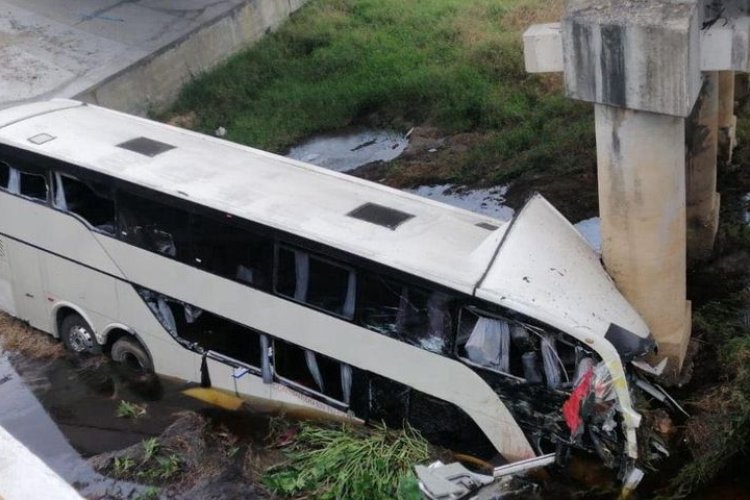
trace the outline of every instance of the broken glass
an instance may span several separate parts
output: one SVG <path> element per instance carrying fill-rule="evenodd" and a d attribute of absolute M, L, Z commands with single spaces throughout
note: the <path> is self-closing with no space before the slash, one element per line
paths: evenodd
<path fill-rule="evenodd" d="M 150 251 L 176 258 L 183 261 L 187 261 L 189 254 L 188 213 L 174 207 L 145 198 L 127 193 L 120 193 L 118 203 L 120 234 L 125 241 Z"/>
<path fill-rule="evenodd" d="M 113 197 L 109 189 L 102 185 L 95 183 L 84 182 L 75 178 L 55 172 L 55 183 L 54 206 L 62 210 L 76 214 L 90 224 L 93 228 L 110 235 L 115 235 L 115 206 Z"/>

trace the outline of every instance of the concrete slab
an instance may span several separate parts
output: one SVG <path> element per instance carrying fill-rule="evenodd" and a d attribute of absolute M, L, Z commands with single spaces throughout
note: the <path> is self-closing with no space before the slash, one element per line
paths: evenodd
<path fill-rule="evenodd" d="M 34 100 L 56 97 L 73 97 L 97 99 L 99 87 L 109 80 L 119 77 L 144 61 L 154 62 L 155 57 L 200 34 L 202 30 L 213 28 L 212 38 L 216 38 L 216 26 L 230 28 L 225 40 L 218 39 L 218 50 L 213 51 L 209 60 L 202 59 L 197 65 L 185 60 L 184 68 L 203 70 L 257 39 L 257 35 L 275 27 L 304 2 L 295 0 L 156 0 L 0 0 L 0 108 Z M 159 98 L 167 99 L 174 96 L 179 88 L 160 89 Z M 140 112 L 144 109 L 129 109 L 133 102 L 118 100 L 119 110 Z M 243 36 L 238 37 L 232 23 L 242 23 L 239 31 Z M 175 86 L 184 83 L 184 78 L 171 78 Z M 182 50 L 179 56 L 190 58 Z M 137 90 L 132 99 L 137 99 Z"/>

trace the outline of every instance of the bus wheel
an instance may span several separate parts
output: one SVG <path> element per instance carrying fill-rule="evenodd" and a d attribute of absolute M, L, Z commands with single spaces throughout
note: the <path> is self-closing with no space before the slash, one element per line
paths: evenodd
<path fill-rule="evenodd" d="M 92 354 L 99 354 L 101 351 L 101 347 L 96 340 L 95 336 L 91 328 L 87 323 L 80 315 L 73 313 L 65 317 L 60 326 L 60 334 L 66 348 L 76 354 L 81 354 L 85 353 Z"/>
<path fill-rule="evenodd" d="M 113 344 L 111 351 L 111 356 L 114 361 L 122 364 L 136 372 L 147 374 L 153 373 L 153 365 L 147 353 L 137 340 L 127 336 L 119 339 Z"/>

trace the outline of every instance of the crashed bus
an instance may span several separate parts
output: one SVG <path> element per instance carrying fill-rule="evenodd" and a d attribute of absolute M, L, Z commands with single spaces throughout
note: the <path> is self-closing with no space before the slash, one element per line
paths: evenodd
<path fill-rule="evenodd" d="M 503 222 L 376 184 L 222 140 L 75 101 L 53 100 L 0 111 L 0 309 L 62 340 L 73 352 L 104 352 L 134 368 L 197 383 L 240 397 L 362 422 L 410 423 L 433 441 L 459 451 L 500 455 L 510 463 L 572 447 L 589 450 L 625 477 L 638 466 L 640 414 L 635 410 L 632 364 L 656 348 L 646 325 L 615 287 L 595 254 L 572 226 L 540 196 L 534 196 L 511 222 Z"/>

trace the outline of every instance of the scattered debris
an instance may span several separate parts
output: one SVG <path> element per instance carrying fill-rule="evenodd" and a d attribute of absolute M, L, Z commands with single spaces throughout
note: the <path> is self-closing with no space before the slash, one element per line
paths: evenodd
<path fill-rule="evenodd" d="M 439 460 L 427 466 L 417 465 L 415 471 L 419 480 L 420 491 L 430 500 L 447 500 L 462 499 L 475 492 L 483 486 L 491 484 L 494 479 L 490 476 L 482 475 L 471 472 L 459 463 L 444 464 Z"/>
<path fill-rule="evenodd" d="M 214 135 L 218 137 L 225 137 L 227 133 L 227 132 L 226 128 L 220 126 L 214 131 Z"/>

